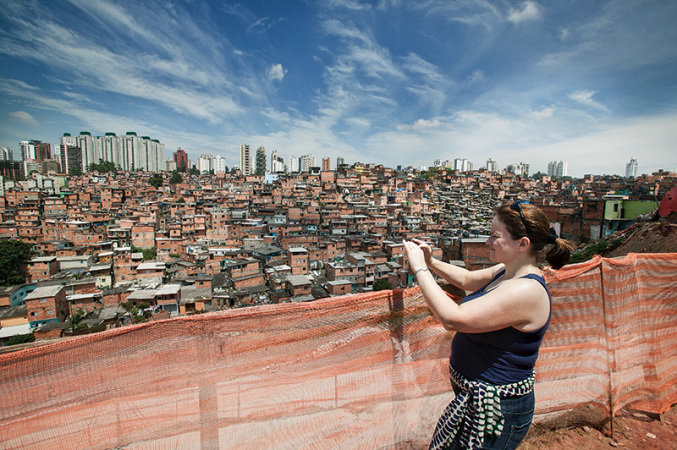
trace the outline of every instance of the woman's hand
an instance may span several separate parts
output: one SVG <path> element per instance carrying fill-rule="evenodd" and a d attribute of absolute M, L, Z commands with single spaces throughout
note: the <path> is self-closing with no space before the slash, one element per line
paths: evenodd
<path fill-rule="evenodd" d="M 411 241 L 415 244 L 423 251 L 425 259 L 426 264 L 429 265 L 432 258 L 432 249 L 428 243 L 419 239 L 413 238 Z"/>
<path fill-rule="evenodd" d="M 404 248 L 406 252 L 409 264 L 410 270 L 413 272 L 423 267 L 427 267 L 425 252 L 426 251 L 417 244 L 411 241 L 403 241 Z M 428 251 L 430 248 L 428 245 Z"/>

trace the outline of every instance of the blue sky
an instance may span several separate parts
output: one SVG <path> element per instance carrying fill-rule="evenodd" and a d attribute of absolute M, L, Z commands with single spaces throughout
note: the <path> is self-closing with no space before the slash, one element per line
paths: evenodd
<path fill-rule="evenodd" d="M 221 154 L 229 166 L 237 164 L 240 143 L 276 151 L 283 156 L 313 154 L 316 158 L 344 156 L 345 160 L 420 167 L 431 165 L 435 159 L 467 158 L 478 168 L 492 156 L 502 168 L 511 163 L 530 162 L 532 172 L 545 171 L 548 160 L 567 160 L 570 175 L 624 173 L 625 165 L 634 155 L 641 173 L 677 167 L 677 1 L 584 1 L 386 0 L 368 2 L 355 0 L 208 2 L 195 1 L 5 0 L 0 12 L 0 144 L 16 151 L 19 140 L 37 139 L 56 144 L 63 133 L 135 131 L 164 142 L 168 158 L 180 145 L 194 161 L 201 153 Z"/>

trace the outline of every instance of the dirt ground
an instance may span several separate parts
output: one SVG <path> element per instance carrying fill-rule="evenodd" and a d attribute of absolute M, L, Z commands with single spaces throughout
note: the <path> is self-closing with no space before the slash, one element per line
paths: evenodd
<path fill-rule="evenodd" d="M 656 222 L 639 222 L 620 232 L 613 238 L 621 237 L 625 240 L 620 246 L 604 256 L 610 257 L 621 256 L 630 253 L 670 253 L 677 252 L 677 224 L 663 221 Z"/>
<path fill-rule="evenodd" d="M 658 449 L 672 450 L 677 449 L 677 405 L 673 405 L 671 409 L 660 415 L 649 414 L 633 410 L 624 410 L 613 421 L 613 438 L 611 431 L 611 422 L 600 415 L 597 409 L 587 408 L 579 408 L 549 423 L 537 423 L 532 426 L 525 440 L 519 448 L 523 450 L 560 449 L 576 449 L 580 450 L 597 449 L 607 449 L 614 447 L 633 449 Z"/>

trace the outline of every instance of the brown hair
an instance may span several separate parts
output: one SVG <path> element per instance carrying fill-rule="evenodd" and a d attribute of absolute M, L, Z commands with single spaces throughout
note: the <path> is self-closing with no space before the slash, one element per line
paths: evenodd
<path fill-rule="evenodd" d="M 557 237 L 555 230 L 551 228 L 547 216 L 536 206 L 526 203 L 515 203 L 507 203 L 495 208 L 495 214 L 506 227 L 512 238 L 516 240 L 526 236 L 531 241 L 531 253 L 536 256 L 543 252 L 546 246 L 551 246 L 545 255 L 545 259 L 554 269 L 558 269 L 567 263 L 574 246 L 570 241 Z M 520 215 L 520 208 L 523 214 Z"/>

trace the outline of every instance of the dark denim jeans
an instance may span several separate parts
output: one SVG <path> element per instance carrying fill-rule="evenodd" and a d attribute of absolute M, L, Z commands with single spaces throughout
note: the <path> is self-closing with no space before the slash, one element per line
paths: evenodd
<path fill-rule="evenodd" d="M 493 435 L 485 437 L 482 449 L 516 449 L 525 437 L 531 424 L 533 418 L 535 399 L 533 389 L 530 393 L 520 397 L 506 398 L 501 399 L 501 410 L 504 417 L 504 423 L 503 432 L 498 436 Z M 454 450 L 462 448 L 455 442 L 449 448 Z"/>

